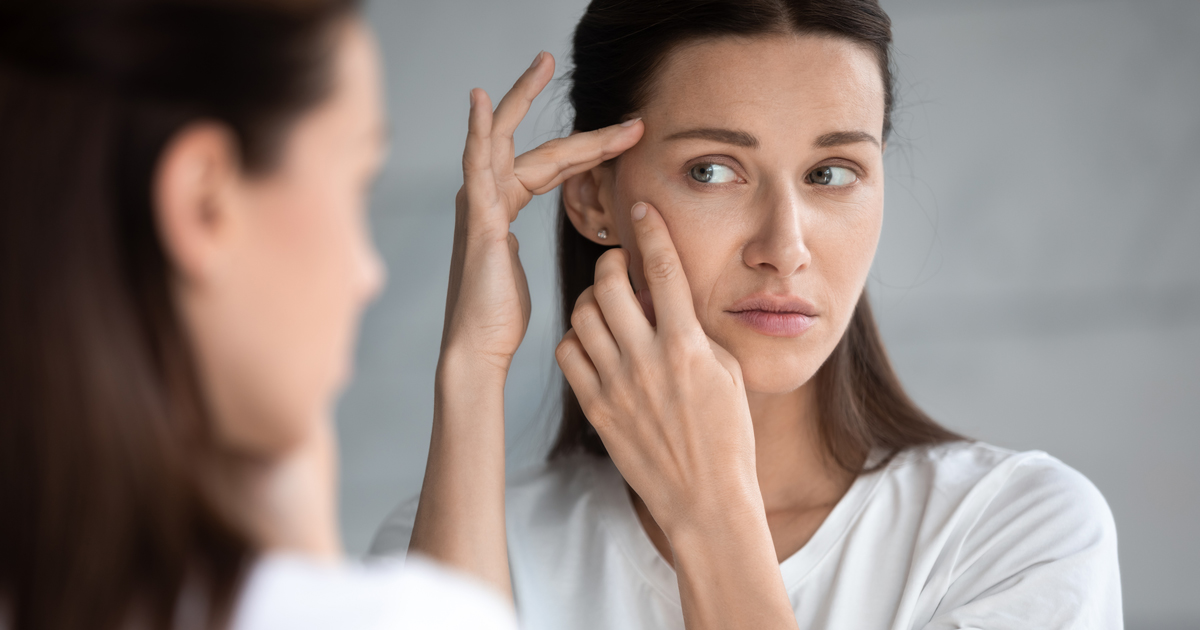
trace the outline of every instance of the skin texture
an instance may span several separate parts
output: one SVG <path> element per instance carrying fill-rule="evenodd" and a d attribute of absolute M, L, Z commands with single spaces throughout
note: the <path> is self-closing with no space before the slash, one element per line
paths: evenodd
<path fill-rule="evenodd" d="M 883 208 L 882 137 L 884 94 L 876 60 L 868 52 L 848 41 L 829 37 L 781 35 L 701 41 L 670 52 L 639 115 L 647 128 L 642 141 L 613 162 L 569 180 L 563 189 L 569 216 L 581 234 L 594 240 L 600 228 L 618 236 L 623 249 L 606 252 L 597 265 L 595 286 L 580 297 L 557 356 L 566 376 L 634 494 L 635 505 L 649 536 L 678 571 L 687 627 L 796 627 L 776 565 L 807 541 L 854 480 L 826 457 L 818 441 L 816 407 L 810 380 L 841 338 L 865 283 L 879 237 Z M 738 302 L 754 294 L 804 300 L 810 326 L 800 334 L 777 336 L 747 324 Z M 696 181 L 692 167 L 714 165 L 717 183 Z"/>
<path fill-rule="evenodd" d="M 243 172 L 231 130 L 217 122 L 197 122 L 176 135 L 162 154 L 155 178 L 156 217 L 164 248 L 174 269 L 173 292 L 176 306 L 196 352 L 202 384 L 214 415 L 221 451 L 208 472 L 213 492 L 265 549 L 297 551 L 332 560 L 340 553 L 336 519 L 334 438 L 331 413 L 335 398 L 350 376 L 353 345 L 361 312 L 382 287 L 385 271 L 369 238 L 366 211 L 367 190 L 384 156 L 384 125 L 378 57 L 372 37 L 357 18 L 339 28 L 331 95 L 297 120 L 285 141 L 278 164 L 265 174 Z"/>

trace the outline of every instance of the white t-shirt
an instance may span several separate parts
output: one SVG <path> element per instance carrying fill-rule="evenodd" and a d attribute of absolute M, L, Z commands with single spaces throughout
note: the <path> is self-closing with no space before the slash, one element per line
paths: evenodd
<path fill-rule="evenodd" d="M 1042 452 L 1017 453 L 978 443 L 959 443 L 902 452 L 880 471 L 860 475 L 807 544 L 779 566 L 801 629 L 846 629 L 1115 630 L 1123 627 L 1115 526 L 1105 499 L 1083 475 Z M 579 455 L 533 470 L 510 481 L 507 494 L 507 530 L 513 585 L 522 627 L 527 630 L 590 629 L 623 630 L 684 628 L 676 574 L 655 548 L 637 518 L 622 477 L 609 459 Z M 403 553 L 409 543 L 416 501 L 403 504 L 386 520 L 372 547 L 373 554 Z"/>
<path fill-rule="evenodd" d="M 358 564 L 324 565 L 299 556 L 271 554 L 259 560 L 250 575 L 232 624 L 234 630 L 513 630 L 517 627 L 513 608 L 505 599 L 482 584 L 450 572 L 426 561 L 411 557 L 407 562 L 394 560 L 362 565 Z"/>

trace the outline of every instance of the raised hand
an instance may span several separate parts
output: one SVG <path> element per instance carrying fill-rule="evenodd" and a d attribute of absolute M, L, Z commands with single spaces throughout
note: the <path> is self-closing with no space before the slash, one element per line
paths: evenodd
<path fill-rule="evenodd" d="M 461 351 L 506 371 L 526 331 L 530 312 L 529 294 L 515 236 L 509 230 L 510 224 L 535 195 L 551 191 L 568 177 L 592 168 L 631 147 L 640 139 L 644 127 L 637 120 L 595 131 L 552 140 L 516 157 L 513 134 L 533 101 L 554 75 L 554 58 L 543 51 L 502 100 L 493 114 L 489 97 L 481 88 L 472 91 L 468 134 L 463 160 L 464 184 L 456 199 L 456 224 L 442 350 Z"/>
<path fill-rule="evenodd" d="M 572 327 L 558 347 L 557 358 L 583 409 L 628 483 L 641 497 L 664 532 L 670 533 L 707 517 L 706 510 L 723 511 L 730 507 L 731 494 L 758 495 L 753 429 L 739 365 L 730 354 L 706 336 L 695 315 L 690 289 L 665 224 L 655 209 L 641 202 L 634 208 L 634 228 L 657 324 L 652 326 L 629 282 L 629 254 L 624 250 L 607 251 L 597 262 L 595 284 L 582 293 L 571 316 Z"/>
<path fill-rule="evenodd" d="M 595 284 L 581 295 L 571 316 L 572 326 L 559 345 L 555 356 L 583 409 L 627 483 L 637 493 L 669 540 L 678 576 L 686 626 L 691 630 L 702 628 L 796 628 L 796 622 L 778 568 L 757 479 L 753 427 L 739 365 L 731 355 L 706 336 L 697 319 L 689 286 L 665 223 L 654 207 L 638 202 L 631 213 L 653 311 L 640 302 L 629 282 L 629 256 L 623 249 L 606 252 L 597 263 Z"/>
<path fill-rule="evenodd" d="M 502 591 L 510 590 L 504 518 L 504 386 L 511 361 L 525 333 L 530 315 L 530 298 L 516 240 L 508 228 L 534 195 L 551 191 L 567 178 L 596 166 L 636 144 L 644 129 L 637 120 L 603 129 L 553 140 L 517 157 L 512 136 L 533 101 L 554 75 L 554 59 L 549 53 L 540 53 L 493 112 L 487 93 L 478 89 L 472 91 L 468 135 L 463 160 L 464 185 L 457 195 L 455 231 L 445 321 L 435 387 L 434 421 L 425 478 L 409 548 L 487 580 Z"/>

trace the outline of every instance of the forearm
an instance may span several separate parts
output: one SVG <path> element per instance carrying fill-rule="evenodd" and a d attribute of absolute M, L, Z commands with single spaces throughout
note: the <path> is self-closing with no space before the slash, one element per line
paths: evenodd
<path fill-rule="evenodd" d="M 741 506 L 723 506 L 707 518 L 698 519 L 668 533 L 677 573 L 686 629 L 691 630 L 722 629 L 795 630 L 798 626 L 782 580 L 773 543 L 760 498 L 756 503 L 751 499 Z"/>
<path fill-rule="evenodd" d="M 426 555 L 485 580 L 511 596 L 504 517 L 505 466 L 504 435 L 504 372 L 493 366 L 447 350 L 440 359 L 436 376 L 434 418 L 428 461 L 409 549 Z"/>

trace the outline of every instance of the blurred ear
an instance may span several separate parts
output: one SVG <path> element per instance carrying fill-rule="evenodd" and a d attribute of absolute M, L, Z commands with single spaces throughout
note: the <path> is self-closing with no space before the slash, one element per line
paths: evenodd
<path fill-rule="evenodd" d="M 187 126 L 169 141 L 160 158 L 155 176 L 153 192 L 155 218 L 159 236 L 166 256 L 177 275 L 187 282 L 203 282 L 218 272 L 221 262 L 227 258 L 234 236 L 239 230 L 240 214 L 234 211 L 242 177 L 236 142 L 231 130 L 219 123 L 205 122 Z"/>
<path fill-rule="evenodd" d="M 564 204 L 569 219 L 577 231 L 587 239 L 602 245 L 620 245 L 616 228 L 617 224 L 611 212 L 611 200 L 608 192 L 612 169 L 606 165 L 600 165 L 590 170 L 573 176 L 564 181 L 561 187 Z M 607 238 L 601 239 L 598 235 L 603 230 L 607 232 Z"/>

